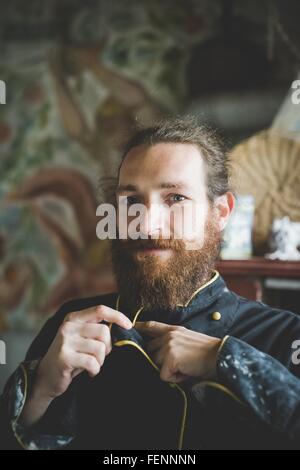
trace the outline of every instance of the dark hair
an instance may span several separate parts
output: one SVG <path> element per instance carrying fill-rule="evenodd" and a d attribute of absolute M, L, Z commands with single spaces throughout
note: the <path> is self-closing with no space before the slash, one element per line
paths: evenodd
<path fill-rule="evenodd" d="M 205 162 L 207 170 L 207 194 L 210 201 L 213 202 L 218 197 L 230 191 L 229 174 L 229 166 L 230 168 L 229 158 L 222 141 L 217 135 L 215 131 L 203 125 L 199 125 L 194 117 L 186 116 L 188 117 L 166 119 L 161 121 L 155 126 L 139 130 L 126 144 L 122 158 L 123 162 L 129 151 L 135 147 L 141 145 L 152 146 L 159 143 L 183 143 L 195 145 L 199 150 Z"/>

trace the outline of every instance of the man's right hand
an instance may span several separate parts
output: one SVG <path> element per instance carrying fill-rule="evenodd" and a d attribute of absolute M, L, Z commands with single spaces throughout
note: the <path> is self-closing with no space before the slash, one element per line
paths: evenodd
<path fill-rule="evenodd" d="M 87 371 L 91 378 L 99 374 L 106 357 L 112 350 L 111 334 L 109 327 L 101 322 L 114 323 L 126 329 L 131 329 L 133 325 L 129 319 L 123 314 L 106 306 L 99 306 L 67 315 L 48 351 L 38 366 L 35 383 L 22 413 L 21 419 L 22 425 L 29 426 L 37 422 L 43 415 L 52 401 L 66 391 L 74 378 L 82 372 Z"/>

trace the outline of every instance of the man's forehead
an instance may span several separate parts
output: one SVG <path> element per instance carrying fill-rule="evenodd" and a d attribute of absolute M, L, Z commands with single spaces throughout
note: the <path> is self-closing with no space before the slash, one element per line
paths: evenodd
<path fill-rule="evenodd" d="M 188 144 L 166 143 L 160 143 L 152 146 L 148 146 L 141 145 L 130 150 L 124 160 L 120 170 L 119 181 L 120 185 L 132 183 L 140 178 L 147 180 L 151 179 L 154 185 L 163 185 L 190 186 L 194 180 L 197 180 L 199 185 L 199 179 L 204 177 L 204 163 L 199 151 L 194 145 Z"/>

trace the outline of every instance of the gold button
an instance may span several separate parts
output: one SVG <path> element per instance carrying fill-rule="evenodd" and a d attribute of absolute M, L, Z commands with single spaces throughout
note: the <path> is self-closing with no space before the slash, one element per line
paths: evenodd
<path fill-rule="evenodd" d="M 214 312 L 212 315 L 212 319 L 215 321 L 220 321 L 222 317 L 221 313 L 219 312 Z"/>

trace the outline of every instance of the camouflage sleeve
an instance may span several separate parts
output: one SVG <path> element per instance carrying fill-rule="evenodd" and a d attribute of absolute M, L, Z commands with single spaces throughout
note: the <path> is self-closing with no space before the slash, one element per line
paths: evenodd
<path fill-rule="evenodd" d="M 274 358 L 233 337 L 227 337 L 219 351 L 218 362 L 218 380 L 223 384 L 244 403 L 248 405 L 261 420 L 275 431 L 283 434 L 294 442 L 300 442 L 300 379 Z"/>
<path fill-rule="evenodd" d="M 35 371 L 39 361 L 27 361 L 21 365 L 12 376 L 6 386 L 3 394 L 0 400 L 0 414 L 1 418 L 0 427 L 0 449 L 5 450 L 17 449 L 30 450 L 57 450 L 66 447 L 74 438 L 74 433 L 76 429 L 74 418 L 74 405 L 69 393 L 68 404 L 64 403 L 64 414 L 50 412 L 50 406 L 48 411 L 38 424 L 27 429 L 18 423 L 29 392 L 31 384 L 34 379 Z M 62 401 L 67 401 L 58 399 L 54 406 L 58 412 L 62 405 Z M 53 422 L 53 415 L 60 416 L 59 422 Z"/>

